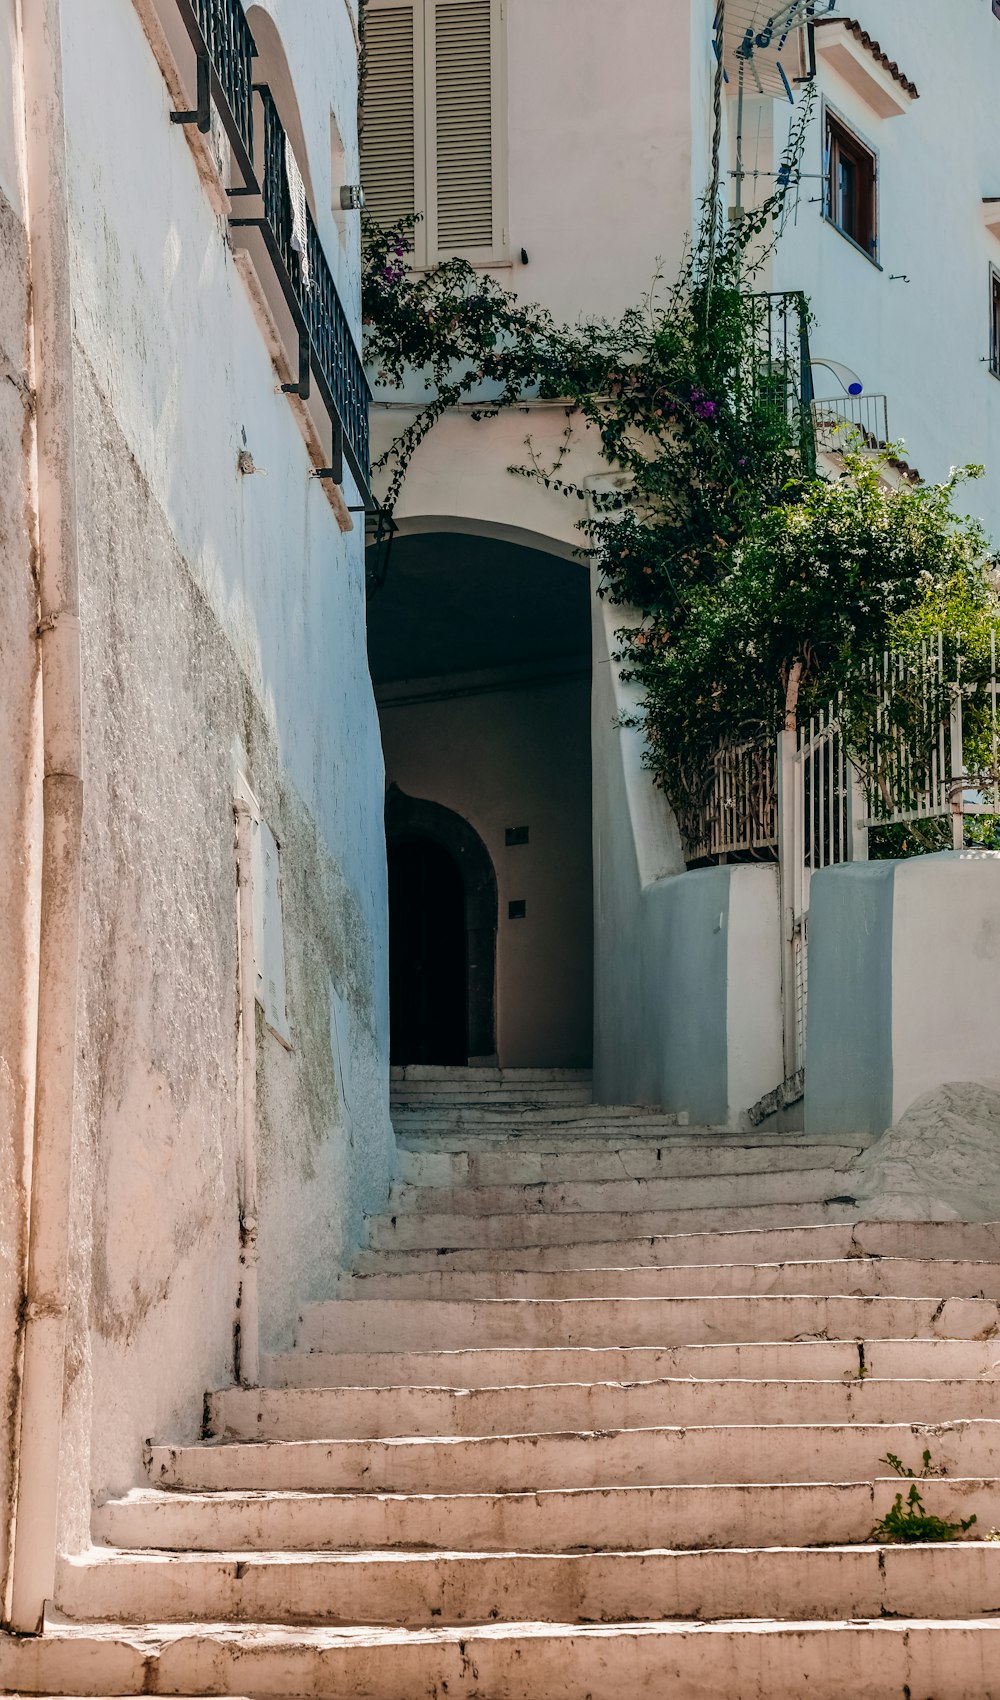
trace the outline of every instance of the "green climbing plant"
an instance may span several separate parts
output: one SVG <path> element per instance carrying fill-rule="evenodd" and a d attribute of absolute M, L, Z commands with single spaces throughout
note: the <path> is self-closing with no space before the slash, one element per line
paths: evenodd
<path fill-rule="evenodd" d="M 945 631 L 947 679 L 962 656 L 970 748 L 985 765 L 992 757 L 986 697 L 977 695 L 1000 605 L 989 575 L 990 545 L 981 528 L 955 508 L 960 484 L 980 469 L 964 468 L 939 485 L 892 485 L 892 447 L 879 454 L 849 437 L 842 446 L 842 477 L 818 475 L 811 419 L 800 404 L 796 360 L 809 309 L 802 298 L 782 298 L 793 328 L 776 349 L 758 282 L 788 212 L 812 109 L 807 99 L 790 137 L 773 194 L 738 220 L 727 221 L 710 193 L 676 280 L 657 276 L 646 298 L 619 318 L 564 325 L 457 258 L 423 271 L 411 268 L 413 219 L 388 229 L 366 221 L 363 289 L 366 353 L 376 384 L 414 396 L 413 414 L 381 459 L 391 507 L 414 455 L 443 412 L 464 402 L 479 419 L 536 398 L 563 403 L 568 420 L 561 450 L 546 463 L 530 441 L 514 475 L 539 481 L 578 506 L 582 551 L 598 562 L 600 593 L 622 609 L 619 659 L 639 688 L 648 763 L 686 829 L 693 827 L 713 755 L 721 743 L 771 738 L 841 693 L 845 744 L 875 787 L 890 783 L 873 756 L 875 722 L 887 727 L 871 668 L 887 647 L 912 660 L 889 711 L 911 751 L 907 782 L 918 783 L 924 756 L 927 692 L 919 661 L 930 631 Z M 572 443 L 582 429 L 595 436 L 612 478 L 603 494 L 584 488 L 572 477 Z"/>

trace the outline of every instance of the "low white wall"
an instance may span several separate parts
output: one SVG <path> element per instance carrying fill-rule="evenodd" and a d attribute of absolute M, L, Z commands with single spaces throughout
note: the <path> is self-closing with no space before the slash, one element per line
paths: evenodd
<path fill-rule="evenodd" d="M 592 732 L 594 763 L 595 989 L 594 1084 L 598 1102 L 649 1102 L 687 1115 L 692 1123 L 740 1126 L 748 1109 L 782 1080 L 779 907 L 776 868 L 767 866 L 729 866 L 686 872 L 675 819 L 644 765 L 641 731 L 620 722 L 635 706 L 635 695 L 622 681 L 613 657 L 614 631 L 625 615 L 595 597 Z"/>
<path fill-rule="evenodd" d="M 998 1076 L 998 1034 L 1000 1030 L 1000 853 L 970 850 L 896 861 L 866 863 L 828 869 L 814 876 L 810 890 L 808 1036 L 806 1082 L 806 1127 L 819 1131 L 880 1133 L 901 1117 L 918 1098 L 953 1081 L 989 1080 Z"/>

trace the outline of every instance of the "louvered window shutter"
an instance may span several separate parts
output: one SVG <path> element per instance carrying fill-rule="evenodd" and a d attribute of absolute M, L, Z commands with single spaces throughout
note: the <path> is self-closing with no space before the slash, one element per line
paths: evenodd
<path fill-rule="evenodd" d="M 427 48 L 428 61 L 434 72 L 428 115 L 428 149 L 431 174 L 429 201 L 431 242 L 439 253 L 493 252 L 498 241 L 494 212 L 495 147 L 494 0 L 431 0 Z"/>
<path fill-rule="evenodd" d="M 399 0 L 395 3 L 367 8 L 365 41 L 366 65 L 361 142 L 361 169 L 367 209 L 377 221 L 389 225 L 415 212 L 425 212 L 424 9 L 422 0 Z"/>
<path fill-rule="evenodd" d="M 415 233 L 415 259 L 418 266 L 455 253 L 481 263 L 501 258 L 506 241 L 504 205 L 505 186 L 503 53 L 502 18 L 504 0 L 368 0 L 366 11 L 366 67 L 361 144 L 362 179 L 368 212 L 385 225 L 414 212 L 423 215 Z"/>

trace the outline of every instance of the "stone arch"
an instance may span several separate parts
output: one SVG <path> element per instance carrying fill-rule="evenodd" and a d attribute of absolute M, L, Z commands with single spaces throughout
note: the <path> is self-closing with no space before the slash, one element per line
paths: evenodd
<path fill-rule="evenodd" d="M 385 819 L 387 843 L 411 837 L 428 839 L 447 850 L 461 869 L 465 890 L 467 989 L 467 1039 L 469 1060 L 480 1063 L 496 1060 L 496 944 L 498 920 L 498 898 L 496 874 L 488 849 L 471 824 L 457 813 L 433 801 L 410 797 L 393 783 L 386 797 Z"/>

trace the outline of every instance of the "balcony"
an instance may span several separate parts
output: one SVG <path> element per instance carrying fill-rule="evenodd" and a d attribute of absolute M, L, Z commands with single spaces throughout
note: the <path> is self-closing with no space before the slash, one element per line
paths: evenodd
<path fill-rule="evenodd" d="M 827 452 L 836 453 L 845 447 L 862 446 L 870 450 L 882 450 L 889 442 L 886 395 L 873 393 L 813 399 L 812 414 L 818 447 Z"/>
<path fill-rule="evenodd" d="M 258 48 L 240 0 L 158 0 L 158 10 L 183 78 L 186 69 L 197 92 L 194 107 L 171 114 L 173 122 L 194 125 L 205 135 L 212 130 L 212 106 L 216 109 L 231 150 L 234 181 L 228 189 L 231 206 L 230 226 L 249 254 L 295 378 L 282 387 L 313 409 L 313 381 L 329 423 L 326 433 L 316 424 L 330 461 L 318 473 L 341 485 L 346 461 L 365 508 L 372 509 L 368 410 L 371 394 L 360 353 L 311 213 L 306 206 L 306 267 L 293 243 L 293 213 L 287 166 L 291 146 L 269 86 L 253 77 Z M 183 25 L 183 47 L 178 44 L 179 31 L 168 28 L 167 10 Z"/>
<path fill-rule="evenodd" d="M 813 395 L 808 326 L 808 306 L 804 295 L 797 291 L 750 293 L 743 297 L 742 306 L 747 352 L 745 367 L 740 377 L 745 404 L 751 410 L 763 410 L 786 422 L 797 442 L 803 465 L 810 471 L 816 470 L 816 444 L 811 406 Z"/>

